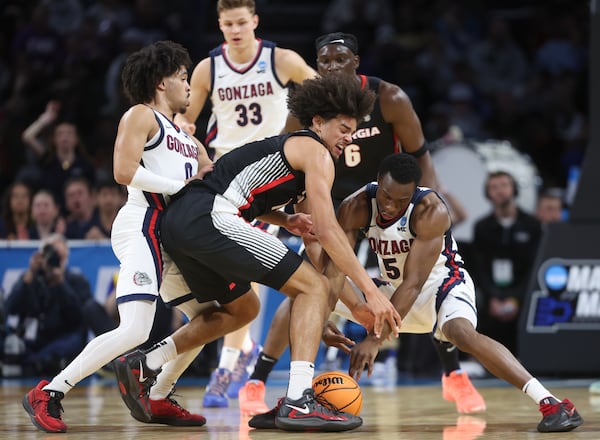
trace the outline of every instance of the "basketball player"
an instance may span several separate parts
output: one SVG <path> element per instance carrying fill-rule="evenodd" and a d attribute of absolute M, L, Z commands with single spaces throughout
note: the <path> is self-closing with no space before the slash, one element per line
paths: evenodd
<path fill-rule="evenodd" d="M 275 417 L 275 426 L 287 430 L 317 430 L 344 431 L 361 425 L 362 419 L 324 407 L 314 399 L 312 384 L 314 373 L 314 361 L 329 308 L 329 284 L 327 279 L 277 238 L 253 227 L 248 222 L 256 218 L 304 235 L 312 234 L 340 268 L 348 273 L 365 294 L 368 301 L 367 307 L 374 317 L 372 329 L 377 335 L 385 320 L 394 328 L 399 317 L 387 299 L 380 293 L 354 254 L 336 220 L 330 193 L 335 175 L 334 163 L 350 143 L 358 121 L 370 113 L 375 98 L 372 92 L 361 88 L 359 83 L 346 75 L 333 75 L 307 80 L 290 95 L 288 107 L 307 129 L 292 133 L 268 138 L 245 145 L 223 156 L 206 179 L 187 186 L 170 205 L 161 224 L 161 238 L 166 249 L 190 286 L 204 286 L 197 296 L 201 301 L 216 300 L 225 305 L 236 297 L 253 295 L 249 282 L 255 281 L 280 291 L 294 299 L 291 309 L 290 334 L 292 351 L 288 389 L 279 413 Z M 290 204 L 300 204 L 307 214 L 288 214 L 278 208 Z M 149 354 L 153 356 L 164 350 L 160 348 Z M 133 392 L 140 388 L 134 383 Z"/>
<path fill-rule="evenodd" d="M 407 95 L 396 85 L 377 78 L 356 74 L 359 63 L 357 38 L 350 34 L 337 32 L 318 37 L 315 41 L 318 73 L 324 76 L 336 71 L 356 79 L 363 88 L 374 91 L 377 96 L 373 112 L 359 126 L 353 137 L 353 143 L 345 148 L 340 160 L 336 164 L 336 176 L 332 192 L 336 207 L 348 195 L 375 179 L 379 164 L 387 155 L 399 151 L 400 147 L 415 158 L 423 171 L 422 183 L 437 189 L 437 179 L 430 154 L 427 148 L 420 122 Z M 279 357 L 283 354 L 288 342 L 287 332 L 289 316 L 289 300 L 285 299 L 278 309 L 266 339 L 263 351 L 259 356 L 250 380 L 240 391 L 240 408 L 244 413 L 254 415 L 266 412 L 268 409 L 264 401 L 266 380 Z M 472 413 L 484 411 L 486 407 L 484 399 L 472 385 L 466 373 L 460 370 L 459 353 L 450 344 L 433 338 L 434 345 L 444 368 L 442 379 L 444 398 L 455 402 L 459 413 Z M 298 121 L 289 117 L 286 129 L 293 130 L 298 128 Z M 251 422 L 252 426 L 259 427 L 259 418 Z M 311 252 L 312 245 L 307 247 L 307 251 Z"/>
<path fill-rule="evenodd" d="M 273 42 L 256 38 L 255 33 L 259 19 L 255 12 L 255 0 L 219 0 L 217 4 L 218 22 L 225 42 L 211 51 L 208 57 L 200 61 L 194 70 L 191 79 L 190 105 L 185 114 L 178 115 L 176 120 L 192 134 L 196 130 L 195 122 L 209 97 L 212 105 L 212 112 L 207 128 L 205 143 L 214 154 L 214 159 L 218 160 L 224 154 L 246 143 L 279 134 L 284 127 L 288 111 L 286 103 L 289 83 L 301 83 L 306 79 L 316 76 L 316 72 L 294 51 L 277 47 Z M 229 406 L 228 397 L 237 397 L 239 389 L 248 377 L 247 368 L 254 363 L 261 348 L 251 340 L 248 326 L 225 337 L 217 369 L 212 374 L 203 399 L 203 407 L 225 407 Z M 264 223 L 257 226 L 277 235 L 278 228 Z"/>
<path fill-rule="evenodd" d="M 130 56 L 125 64 L 122 76 L 124 89 L 133 105 L 122 117 L 119 125 L 114 148 L 114 176 L 118 183 L 128 186 L 128 198 L 126 204 L 121 208 L 114 223 L 111 236 L 113 249 L 120 262 L 120 270 L 116 290 L 120 322 L 117 328 L 94 338 L 74 360 L 50 382 L 43 380 L 25 395 L 23 404 L 34 425 L 44 432 L 66 432 L 67 428 L 61 417 L 61 399 L 80 381 L 123 353 L 146 341 L 149 336 L 155 312 L 158 289 L 163 273 L 163 255 L 158 238 L 158 226 L 161 214 L 169 197 L 183 188 L 188 181 L 202 177 L 212 166 L 204 147 L 174 124 L 171 116 L 178 112 L 184 112 L 189 102 L 189 87 L 187 69 L 192 63 L 187 52 L 181 45 L 163 40 L 146 47 Z M 168 381 L 162 388 L 165 395 L 149 404 L 156 423 L 179 424 L 202 426 L 206 421 L 201 415 L 191 414 L 170 397 L 172 382 Z M 165 373 L 174 372 L 179 375 L 201 348 L 184 353 L 189 348 L 185 346 L 187 332 L 197 333 L 194 327 L 199 323 L 193 320 L 172 337 L 182 354 L 165 368 Z M 222 314 L 229 326 L 213 327 L 205 337 L 210 340 L 236 328 L 245 316 L 232 306 Z M 194 298 L 177 298 L 176 305 L 191 319 L 202 312 L 206 314 L 212 304 L 199 304 Z M 251 299 L 241 304 L 242 310 L 249 309 L 246 323 L 258 312 L 259 302 Z M 186 285 L 183 289 L 172 289 L 176 296 L 189 292 Z M 165 270 L 176 274 L 177 268 L 168 263 Z M 177 287 L 177 277 L 169 277 L 171 286 Z M 150 419 L 151 415 L 145 412 L 140 417 Z M 165 302 L 174 299 L 166 295 Z"/>
<path fill-rule="evenodd" d="M 383 161 L 378 172 L 377 184 L 369 184 L 345 200 L 338 209 L 338 219 L 351 244 L 355 243 L 360 232 L 368 238 L 371 247 L 377 256 L 382 279 L 385 283 L 379 290 L 385 291 L 402 317 L 402 332 L 427 332 L 433 330 L 439 340 L 451 342 L 461 350 L 472 355 L 491 373 L 522 390 L 538 404 L 543 417 L 537 428 L 541 432 L 570 431 L 584 422 L 569 399 L 560 401 L 534 378 L 514 357 L 509 350 L 498 342 L 476 331 L 477 317 L 473 282 L 464 267 L 455 242 L 449 230 L 451 223 L 447 207 L 437 194 L 429 188 L 416 186 L 422 176 L 417 162 L 410 156 L 401 153 L 390 156 Z M 359 379 L 365 365 L 371 375 L 373 363 L 382 339 L 370 334 L 365 339 L 352 348 L 349 373 Z M 345 306 L 339 302 L 335 310 L 353 319 L 350 313 L 356 313 L 365 303 L 358 295 L 344 299 Z M 344 281 L 344 276 L 329 264 L 328 270 L 333 289 Z M 382 338 L 390 331 L 386 326 Z"/>

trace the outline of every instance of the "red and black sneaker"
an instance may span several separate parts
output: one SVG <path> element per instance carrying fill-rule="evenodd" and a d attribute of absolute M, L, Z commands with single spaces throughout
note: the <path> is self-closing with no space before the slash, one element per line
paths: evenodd
<path fill-rule="evenodd" d="M 151 413 L 150 423 L 155 423 L 176 426 L 202 426 L 206 423 L 206 419 L 202 415 L 191 413 L 180 405 L 179 405 L 177 401 L 171 397 L 173 393 L 170 393 L 165 399 L 149 400 L 149 405 Z"/>
<path fill-rule="evenodd" d="M 539 432 L 560 432 L 569 431 L 579 426 L 583 423 L 583 420 L 570 400 L 566 399 L 560 402 L 555 399 L 550 397 L 542 400 L 540 403 L 540 412 L 542 413 L 543 417 L 537 428 Z"/>
<path fill-rule="evenodd" d="M 282 401 L 275 419 L 275 426 L 280 429 L 292 431 L 326 431 L 335 432 L 351 430 L 361 426 L 363 422 L 361 418 L 345 412 L 338 411 L 323 405 L 315 399 L 314 390 L 310 388 L 305 390 L 302 397 L 297 400 L 293 400 L 286 397 Z"/>
<path fill-rule="evenodd" d="M 146 363 L 146 355 L 140 350 L 136 350 L 119 357 L 113 361 L 113 367 L 117 381 L 119 391 L 124 402 L 130 411 L 133 418 L 139 421 L 149 423 L 152 417 L 148 395 L 151 387 L 156 382 L 156 378 L 161 370 L 154 370 L 149 368 Z"/>
<path fill-rule="evenodd" d="M 67 425 L 61 420 L 61 412 L 63 412 L 61 401 L 64 396 L 63 392 L 43 390 L 42 388 L 49 383 L 47 380 L 41 380 L 36 387 L 31 390 L 23 397 L 22 402 L 23 406 L 29 415 L 34 425 L 39 429 L 45 432 L 52 433 L 63 433 L 67 431 Z"/>
<path fill-rule="evenodd" d="M 267 412 L 255 415 L 249 419 L 248 424 L 250 427 L 260 429 L 276 429 L 277 427 L 275 423 L 275 420 L 282 403 L 286 398 L 280 398 L 278 402 L 274 408 Z"/>

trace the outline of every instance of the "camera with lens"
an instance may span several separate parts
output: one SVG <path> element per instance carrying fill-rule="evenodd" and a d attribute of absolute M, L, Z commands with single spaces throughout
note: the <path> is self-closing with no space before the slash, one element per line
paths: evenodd
<path fill-rule="evenodd" d="M 55 268 L 59 267 L 61 262 L 60 260 L 60 256 L 55 248 L 52 244 L 46 244 L 42 249 L 42 256 L 48 268 Z"/>

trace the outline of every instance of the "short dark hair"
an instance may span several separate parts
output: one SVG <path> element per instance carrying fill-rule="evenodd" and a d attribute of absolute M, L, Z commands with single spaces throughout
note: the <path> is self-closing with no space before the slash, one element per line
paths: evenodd
<path fill-rule="evenodd" d="M 154 99 L 157 85 L 165 78 L 171 76 L 183 65 L 189 70 L 192 64 L 188 51 L 181 44 L 170 41 L 158 41 L 131 54 L 127 59 L 121 75 L 124 91 L 132 105 L 150 102 Z"/>
<path fill-rule="evenodd" d="M 315 47 L 317 52 L 323 47 L 330 44 L 340 44 L 347 47 L 351 50 L 354 55 L 358 55 L 358 40 L 354 35 L 346 33 L 338 32 L 334 32 L 317 37 L 315 41 Z"/>
<path fill-rule="evenodd" d="M 254 0 L 218 0 L 217 5 L 217 13 L 219 14 L 224 11 L 227 10 L 235 9 L 244 7 L 248 8 L 250 12 L 254 15 L 256 6 Z"/>
<path fill-rule="evenodd" d="M 415 183 L 417 186 L 422 176 L 421 169 L 416 159 L 410 155 L 405 153 L 395 153 L 384 158 L 379 167 L 377 177 L 381 178 L 389 173 L 394 181 L 402 184 Z"/>
<path fill-rule="evenodd" d="M 355 77 L 341 73 L 333 73 L 326 76 L 306 80 L 300 85 L 291 90 L 288 99 L 288 107 L 292 115 L 296 117 L 304 127 L 309 127 L 314 116 L 318 115 L 327 120 L 332 119 L 339 115 L 343 115 L 355 118 L 359 123 L 372 111 L 375 100 L 375 94 L 371 90 L 362 88 L 360 83 Z"/>

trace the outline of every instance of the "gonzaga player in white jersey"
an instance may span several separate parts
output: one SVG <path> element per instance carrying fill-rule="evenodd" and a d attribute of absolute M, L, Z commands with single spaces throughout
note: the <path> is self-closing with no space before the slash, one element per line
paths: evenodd
<path fill-rule="evenodd" d="M 451 342 L 461 351 L 471 354 L 491 373 L 526 393 L 538 406 L 543 416 L 536 429 L 541 432 L 570 431 L 584 422 L 569 399 L 560 401 L 524 368 L 505 346 L 476 331 L 477 318 L 474 287 L 468 273 L 464 268 L 455 242 L 450 233 L 451 220 L 447 207 L 435 192 L 427 188 L 417 187 L 422 172 L 413 157 L 403 152 L 386 157 L 379 166 L 377 184 L 370 184 L 345 199 L 338 210 L 338 221 L 353 245 L 360 231 L 364 232 L 377 256 L 382 278 L 389 283 L 385 291 L 402 318 L 400 332 L 433 332 L 438 339 Z M 374 360 L 382 341 L 391 333 L 388 325 L 379 338 L 371 334 L 352 348 L 349 373 L 359 379 L 365 366 L 371 375 Z M 338 305 L 338 311 L 352 319 L 365 322 L 369 320 L 368 314 L 361 312 L 365 302 L 358 297 L 342 298 L 349 310 Z M 331 288 L 340 291 L 345 277 L 330 264 L 326 273 L 334 274 Z M 330 332 L 325 336 L 330 342 L 347 343 L 343 337 Z"/>
<path fill-rule="evenodd" d="M 258 39 L 256 57 L 246 64 L 236 64 L 228 54 L 230 45 L 224 44 L 210 51 L 211 65 L 211 91 L 212 113 L 207 128 L 206 143 L 214 152 L 214 159 L 218 159 L 224 154 L 241 145 L 279 133 L 283 129 L 287 116 L 286 100 L 288 93 L 287 89 L 277 76 L 274 64 L 275 43 Z"/>
<path fill-rule="evenodd" d="M 181 45 L 167 41 L 154 43 L 131 55 L 127 60 L 122 73 L 124 88 L 133 105 L 122 117 L 119 125 L 114 148 L 114 176 L 117 183 L 128 185 L 128 200 L 115 219 L 111 237 L 113 249 L 121 264 L 117 287 L 117 299 L 120 323 L 117 328 L 94 338 L 72 362 L 50 382 L 43 380 L 23 398 L 23 404 L 34 425 L 45 432 L 66 432 L 68 426 L 62 421 L 60 401 L 74 385 L 118 356 L 146 341 L 151 331 L 164 262 L 158 235 L 159 218 L 169 196 L 182 189 L 188 180 L 201 177 L 212 165 L 203 146 L 176 126 L 169 116 L 184 111 L 189 103 L 189 87 L 187 69 L 192 64 L 188 54 Z M 186 419 L 187 424 L 202 425 L 205 421 L 202 416 L 188 413 L 169 398 L 172 383 L 167 376 L 162 382 L 163 396 L 154 402 L 150 410 L 160 412 L 164 423 Z M 199 349 L 175 358 L 165 371 L 180 374 Z M 180 308 L 191 320 L 204 306 L 195 301 L 178 301 Z M 184 283 L 177 284 L 175 275 L 171 282 L 173 295 L 178 296 L 189 291 Z M 198 173 L 198 166 L 202 165 L 202 173 Z M 171 263 L 169 270 L 177 272 Z"/>

